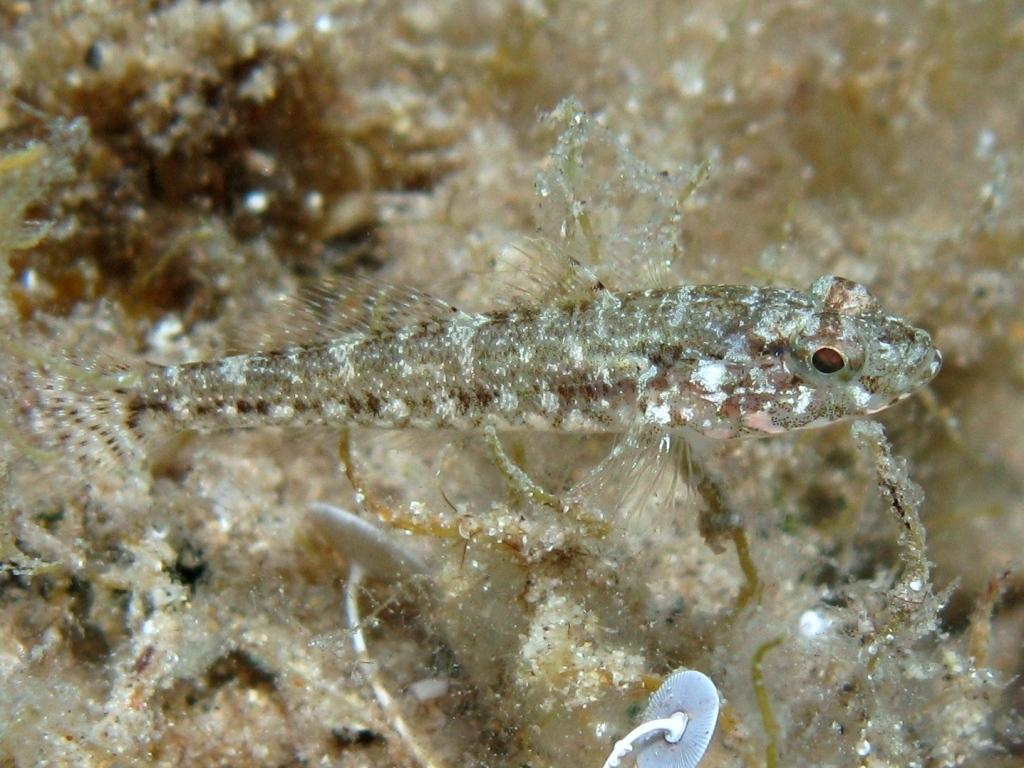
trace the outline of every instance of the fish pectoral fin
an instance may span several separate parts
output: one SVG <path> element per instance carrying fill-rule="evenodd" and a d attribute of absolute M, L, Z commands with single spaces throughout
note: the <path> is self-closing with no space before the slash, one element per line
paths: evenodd
<path fill-rule="evenodd" d="M 638 420 L 628 431 L 621 435 L 605 458 L 596 465 L 572 489 L 568 495 L 574 503 L 597 512 L 605 519 L 622 521 L 642 512 L 653 497 L 663 496 L 669 503 L 673 503 L 680 478 L 688 482 L 690 478 L 687 444 L 679 434 Z"/>

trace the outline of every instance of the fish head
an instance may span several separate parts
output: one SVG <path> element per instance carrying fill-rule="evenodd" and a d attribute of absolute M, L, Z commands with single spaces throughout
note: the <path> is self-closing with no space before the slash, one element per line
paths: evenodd
<path fill-rule="evenodd" d="M 941 356 L 927 332 L 886 311 L 864 286 L 841 277 L 825 276 L 814 282 L 808 291 L 811 301 L 810 310 L 798 314 L 784 348 L 782 363 L 791 377 L 787 398 L 773 414 L 775 423 L 788 429 L 821 426 L 846 418 L 876 413 L 905 398 L 934 378 L 941 366 Z"/>

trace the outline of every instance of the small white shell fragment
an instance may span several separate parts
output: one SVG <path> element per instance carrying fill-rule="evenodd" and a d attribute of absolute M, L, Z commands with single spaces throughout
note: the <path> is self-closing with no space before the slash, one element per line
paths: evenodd
<path fill-rule="evenodd" d="M 420 703 L 435 700 L 441 698 L 447 694 L 449 687 L 449 678 L 426 678 L 416 681 L 408 686 L 409 693 Z"/>
<path fill-rule="evenodd" d="M 265 190 L 250 190 L 244 197 L 244 206 L 248 212 L 255 214 L 265 213 L 269 206 L 270 196 Z"/>
<path fill-rule="evenodd" d="M 637 765 L 641 768 L 695 768 L 703 757 L 709 745 L 717 723 L 720 701 L 717 688 L 709 677 L 697 670 L 683 670 L 669 676 L 651 698 L 643 716 L 644 721 L 670 718 L 675 713 L 683 712 L 689 719 L 681 738 L 674 743 L 661 737 L 650 738 L 637 747 Z"/>
<path fill-rule="evenodd" d="M 801 614 L 798 624 L 800 635 L 809 639 L 820 637 L 827 631 L 831 624 L 831 620 L 826 616 L 819 612 L 814 610 L 807 610 Z"/>
<path fill-rule="evenodd" d="M 349 560 L 359 563 L 371 577 L 388 580 L 428 574 L 428 567 L 415 553 L 401 546 L 397 537 L 371 522 L 341 508 L 322 502 L 314 502 L 309 505 L 309 513 L 317 531 L 327 543 Z"/>

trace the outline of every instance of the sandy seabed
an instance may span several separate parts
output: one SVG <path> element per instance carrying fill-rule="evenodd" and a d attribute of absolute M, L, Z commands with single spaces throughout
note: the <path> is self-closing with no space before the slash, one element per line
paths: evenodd
<path fill-rule="evenodd" d="M 685 666 L 708 673 L 723 696 L 722 719 L 703 766 L 1014 766 L 1024 756 L 1024 562 L 1024 353 L 1024 120 L 1024 6 L 1017 2 L 467 2 L 9 2 L 0 7 L 0 313 L 5 409 L 0 527 L 0 766 L 599 766 L 667 673 Z M 707 499 L 663 478 L 621 515 L 558 514 L 537 498 L 512 493 L 477 435 L 351 433 L 349 478 L 341 469 L 336 431 L 264 429 L 175 440 L 141 469 L 56 458 L 18 410 L 65 360 L 209 360 L 277 327 L 276 298 L 326 278 L 357 276 L 424 289 L 474 311 L 507 303 L 523 258 L 541 243 L 583 260 L 610 288 L 638 288 L 658 279 L 805 287 L 821 274 L 840 274 L 867 285 L 883 304 L 931 332 L 946 364 L 930 387 L 876 418 L 888 437 L 863 423 L 722 445 L 707 464 L 728 494 L 728 527 L 709 532 Z M 524 433 L 506 443 L 508 454 L 546 489 L 567 489 L 610 448 L 610 441 Z M 309 512 L 314 500 L 345 507 L 378 526 L 369 543 Z M 353 591 L 349 568 L 371 543 L 379 557 L 414 558 L 413 576 L 378 568 Z M 366 651 L 359 653 L 344 613 L 346 590 L 357 599 Z"/>

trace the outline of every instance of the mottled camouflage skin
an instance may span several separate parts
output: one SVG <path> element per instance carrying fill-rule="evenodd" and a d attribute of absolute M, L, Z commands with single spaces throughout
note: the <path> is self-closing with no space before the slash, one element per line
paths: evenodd
<path fill-rule="evenodd" d="M 379 331 L 352 332 L 328 342 L 187 365 L 148 368 L 130 389 L 127 411 L 133 430 L 168 425 L 204 431 L 272 424 L 297 425 L 317 423 L 382 427 L 540 429 L 585 432 L 622 432 L 643 424 L 669 429 L 688 428 L 713 438 L 773 434 L 879 411 L 931 380 L 941 363 L 928 334 L 885 312 L 863 287 L 841 278 L 824 277 L 805 292 L 776 288 L 732 286 L 692 286 L 618 294 L 603 289 L 561 303 L 480 314 L 452 311 L 446 316 Z M 823 347 L 842 356 L 843 369 L 829 373 L 815 371 L 814 353 Z"/>

